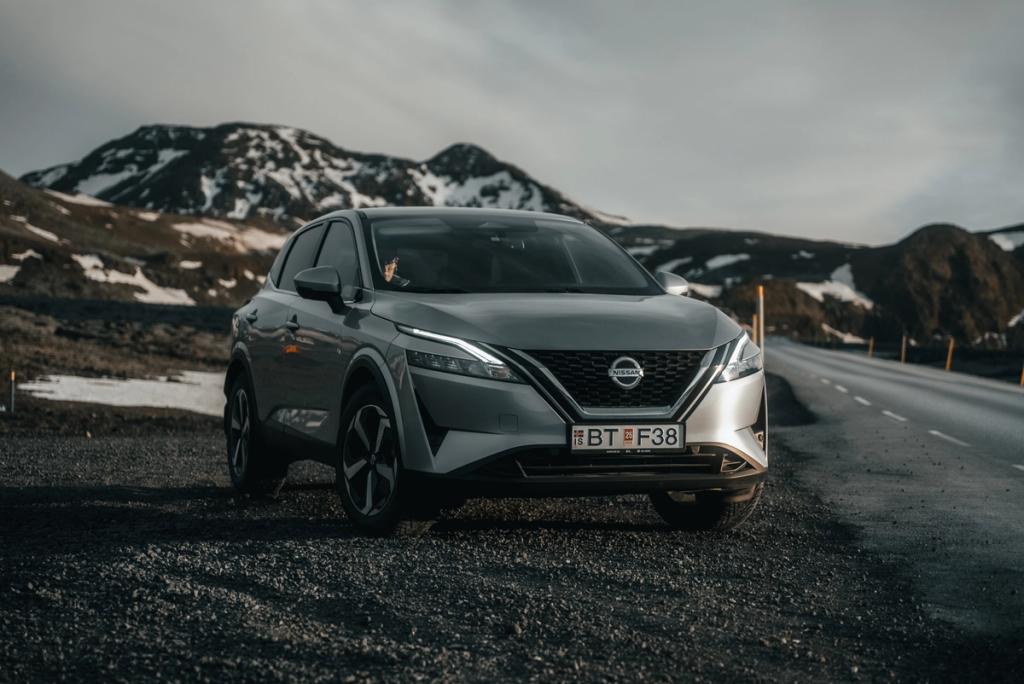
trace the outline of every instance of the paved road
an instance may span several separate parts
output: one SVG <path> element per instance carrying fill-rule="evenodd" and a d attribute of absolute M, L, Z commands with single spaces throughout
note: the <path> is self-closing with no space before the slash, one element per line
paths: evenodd
<path fill-rule="evenodd" d="M 768 369 L 787 378 L 797 396 L 818 418 L 816 423 L 786 436 L 788 446 L 809 456 L 797 476 L 819 491 L 846 518 L 861 528 L 870 547 L 893 559 L 909 562 L 912 576 L 932 613 L 983 633 L 1004 633 L 1024 629 L 1024 391 L 1019 387 L 965 375 L 803 346 L 783 340 L 770 340 L 767 352 Z"/>

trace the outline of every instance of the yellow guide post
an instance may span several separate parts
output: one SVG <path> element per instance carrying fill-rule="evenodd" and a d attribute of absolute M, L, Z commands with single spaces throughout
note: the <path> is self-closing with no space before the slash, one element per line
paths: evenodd
<path fill-rule="evenodd" d="M 955 344 L 954 338 L 950 336 L 949 340 L 945 370 L 950 371 L 951 369 Z"/>
<path fill-rule="evenodd" d="M 765 325 L 764 316 L 764 303 L 765 289 L 763 285 L 757 285 L 758 301 L 757 307 L 758 323 L 758 343 L 761 349 L 762 357 L 762 361 L 765 357 L 765 348 L 764 329 Z"/>

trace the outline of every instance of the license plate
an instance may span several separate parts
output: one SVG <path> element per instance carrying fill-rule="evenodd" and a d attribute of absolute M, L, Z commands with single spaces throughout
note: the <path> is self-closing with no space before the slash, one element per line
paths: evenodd
<path fill-rule="evenodd" d="M 643 453 L 655 451 L 682 451 L 685 445 L 683 425 L 678 423 L 658 424 L 623 425 L 619 424 L 597 425 L 573 425 L 570 432 L 570 446 L 573 451 L 590 451 L 636 453 Z"/>

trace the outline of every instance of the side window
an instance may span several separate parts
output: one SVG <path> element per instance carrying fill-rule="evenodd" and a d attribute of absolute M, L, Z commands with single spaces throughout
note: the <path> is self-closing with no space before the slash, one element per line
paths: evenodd
<path fill-rule="evenodd" d="M 312 267 L 320 244 L 320 240 L 323 233 L 323 226 L 319 225 L 300 233 L 295 239 L 284 264 L 278 285 L 280 289 L 295 292 L 294 278 L 296 274 L 301 271 Z"/>
<path fill-rule="evenodd" d="M 269 272 L 269 279 L 275 286 L 280 282 L 281 270 L 287 253 L 291 246 L 291 241 L 284 244 L 274 260 Z"/>
<path fill-rule="evenodd" d="M 318 266 L 333 266 L 338 272 L 342 285 L 358 285 L 358 255 L 352 226 L 346 221 L 334 221 L 330 225 L 316 264 Z"/>

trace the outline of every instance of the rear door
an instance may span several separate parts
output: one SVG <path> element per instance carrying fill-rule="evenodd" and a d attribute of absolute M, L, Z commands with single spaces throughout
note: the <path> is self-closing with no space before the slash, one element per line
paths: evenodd
<path fill-rule="evenodd" d="M 240 313 L 248 330 L 246 338 L 255 395 L 260 420 L 265 422 L 278 406 L 282 394 L 275 385 L 279 371 L 279 361 L 290 301 L 289 296 L 276 288 L 284 262 L 292 243 L 290 239 L 282 248 L 271 268 L 264 286 Z"/>
<path fill-rule="evenodd" d="M 274 328 L 265 332 L 271 349 L 268 355 L 271 376 L 265 384 L 268 388 L 265 394 L 271 408 L 270 421 L 292 428 L 305 422 L 305 417 L 296 412 L 295 396 L 297 387 L 302 386 L 307 378 L 315 373 L 313 360 L 304 355 L 300 338 L 302 334 L 298 323 L 296 306 L 302 301 L 295 291 L 294 278 L 297 273 L 313 266 L 324 234 L 324 224 L 317 224 L 303 230 L 294 237 L 278 278 L 267 298 L 271 304 L 269 308 L 272 316 L 265 324 Z M 260 320 L 264 316 L 260 310 Z"/>
<path fill-rule="evenodd" d="M 354 326 L 365 312 L 360 305 L 351 303 L 334 309 L 326 302 L 297 298 L 293 307 L 298 325 L 296 339 L 299 350 L 293 388 L 295 394 L 289 402 L 303 411 L 306 421 L 299 428 L 309 436 L 321 441 L 333 443 L 336 436 L 336 423 L 330 419 L 331 413 L 340 413 L 342 380 L 358 344 Z M 336 269 L 342 286 L 360 286 L 357 248 L 352 224 L 344 218 L 330 221 L 315 264 L 319 267 L 327 266 Z"/>

